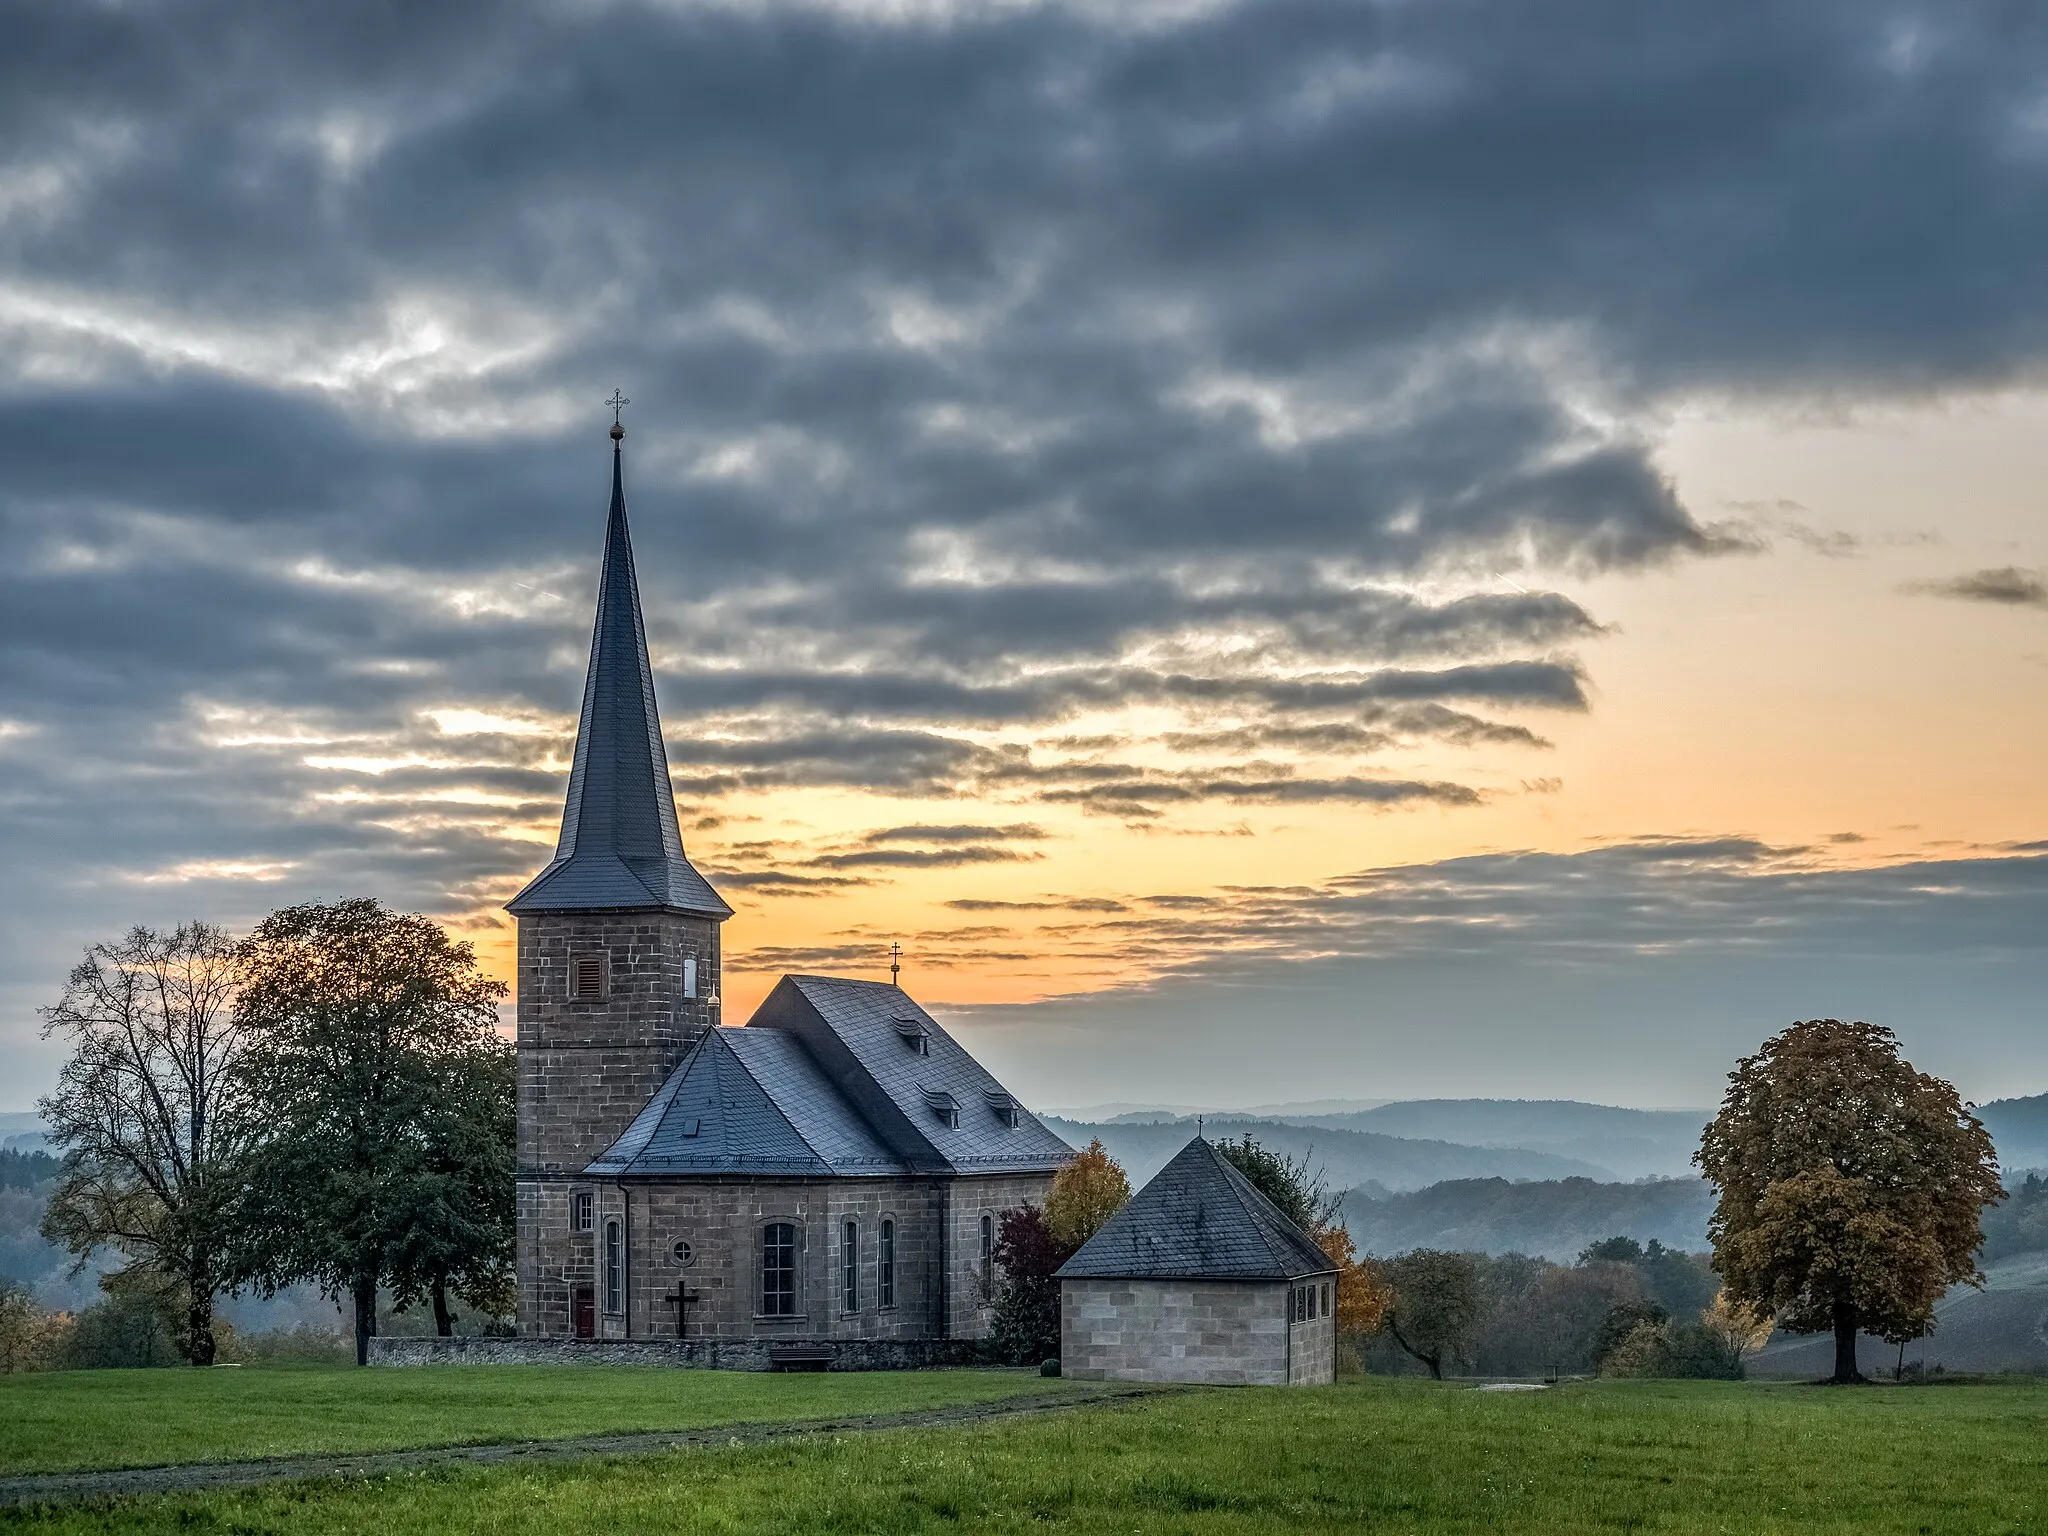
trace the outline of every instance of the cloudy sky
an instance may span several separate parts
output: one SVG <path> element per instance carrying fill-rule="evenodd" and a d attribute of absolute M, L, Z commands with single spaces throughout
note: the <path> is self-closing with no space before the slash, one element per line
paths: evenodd
<path fill-rule="evenodd" d="M 0 27 L 0 1109 L 27 1108 L 56 1069 L 35 1018 L 84 944 L 138 921 L 247 923 L 282 902 L 365 893 L 445 918 L 507 968 L 505 900 L 548 856 L 565 782 L 608 485 L 607 394 L 628 394 L 627 479 L 661 702 L 690 854 L 731 900 L 729 1017 L 795 967 L 875 975 L 900 937 L 910 984 L 1040 1104 L 1486 1094 L 1706 1104 L 1734 1056 L 1795 1015 L 1873 1016 L 1976 1099 L 2048 1088 L 2048 19 L 2021 3 L 1278 0 L 956 5 L 950 0 L 299 7 L 18 0 Z"/>

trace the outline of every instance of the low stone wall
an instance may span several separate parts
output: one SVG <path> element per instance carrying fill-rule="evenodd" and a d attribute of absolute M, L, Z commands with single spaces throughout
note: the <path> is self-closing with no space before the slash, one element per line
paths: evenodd
<path fill-rule="evenodd" d="M 984 1343 L 974 1340 L 887 1341 L 791 1339 L 731 1340 L 581 1340 L 561 1338 L 423 1337 L 379 1337 L 369 1340 L 369 1365 L 389 1367 L 528 1364 L 653 1366 L 750 1371 L 798 1370 L 867 1371 L 993 1364 Z"/>

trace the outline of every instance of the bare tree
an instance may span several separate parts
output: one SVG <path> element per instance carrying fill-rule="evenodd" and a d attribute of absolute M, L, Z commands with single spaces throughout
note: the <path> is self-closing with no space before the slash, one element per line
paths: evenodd
<path fill-rule="evenodd" d="M 166 935 L 139 925 L 119 942 L 90 947 L 57 1005 L 42 1010 L 45 1038 L 61 1036 L 73 1047 L 55 1093 L 38 1104 L 65 1159 L 43 1223 L 44 1235 L 75 1254 L 80 1268 L 95 1249 L 111 1245 L 129 1261 L 126 1273 L 149 1272 L 173 1287 L 184 1309 L 179 1342 L 193 1365 L 211 1364 L 215 1351 L 213 1306 L 221 1285 L 217 1211 L 254 1127 L 240 1100 L 235 1070 L 243 1035 L 235 1019 L 236 945 L 219 927 L 193 921 Z"/>

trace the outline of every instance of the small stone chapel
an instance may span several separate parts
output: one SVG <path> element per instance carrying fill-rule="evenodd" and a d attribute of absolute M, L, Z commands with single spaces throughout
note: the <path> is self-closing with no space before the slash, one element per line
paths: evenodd
<path fill-rule="evenodd" d="M 612 485 L 594 633 L 557 855 L 506 907 L 517 918 L 517 1323 L 522 1340 L 660 1345 L 661 1357 L 741 1367 L 919 1364 L 944 1360 L 987 1333 L 996 1277 L 992 1250 L 1001 1213 L 1026 1201 L 1043 1203 L 1054 1172 L 1073 1154 L 897 984 L 835 977 L 785 975 L 743 1026 L 721 1020 L 721 927 L 733 912 L 685 855 L 665 756 L 627 526 L 621 427 L 614 423 Z"/>

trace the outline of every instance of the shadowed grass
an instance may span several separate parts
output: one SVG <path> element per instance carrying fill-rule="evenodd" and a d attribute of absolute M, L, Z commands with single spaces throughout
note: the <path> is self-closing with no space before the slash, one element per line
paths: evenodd
<path fill-rule="evenodd" d="M 123 1529 L 258 1532 L 505 1532 L 555 1536 L 632 1530 L 842 1532 L 1052 1528 L 1076 1532 L 1276 1532 L 1375 1529 L 1408 1532 L 2040 1532 L 2048 1524 L 2048 1388 L 2007 1386 L 1939 1392 L 1904 1389 L 1841 1391 L 1719 1383 L 1602 1382 L 1542 1393 L 1492 1395 L 1423 1383 L 1377 1381 L 1329 1389 L 1222 1391 L 1136 1402 L 957 1430 L 831 1436 L 756 1448 L 692 1451 L 544 1469 L 450 1470 L 357 1485 L 305 1484 L 23 1516 L 22 1525 L 57 1532 Z"/>
<path fill-rule="evenodd" d="M 306 1452 L 348 1452 L 807 1419 L 944 1406 L 1058 1386 L 1031 1372 L 978 1371 L 770 1374 L 595 1366 L 495 1366 L 407 1369 L 258 1368 L 202 1370 L 174 1369 L 23 1374 L 0 1377 L 0 1474 L 260 1458 Z"/>

